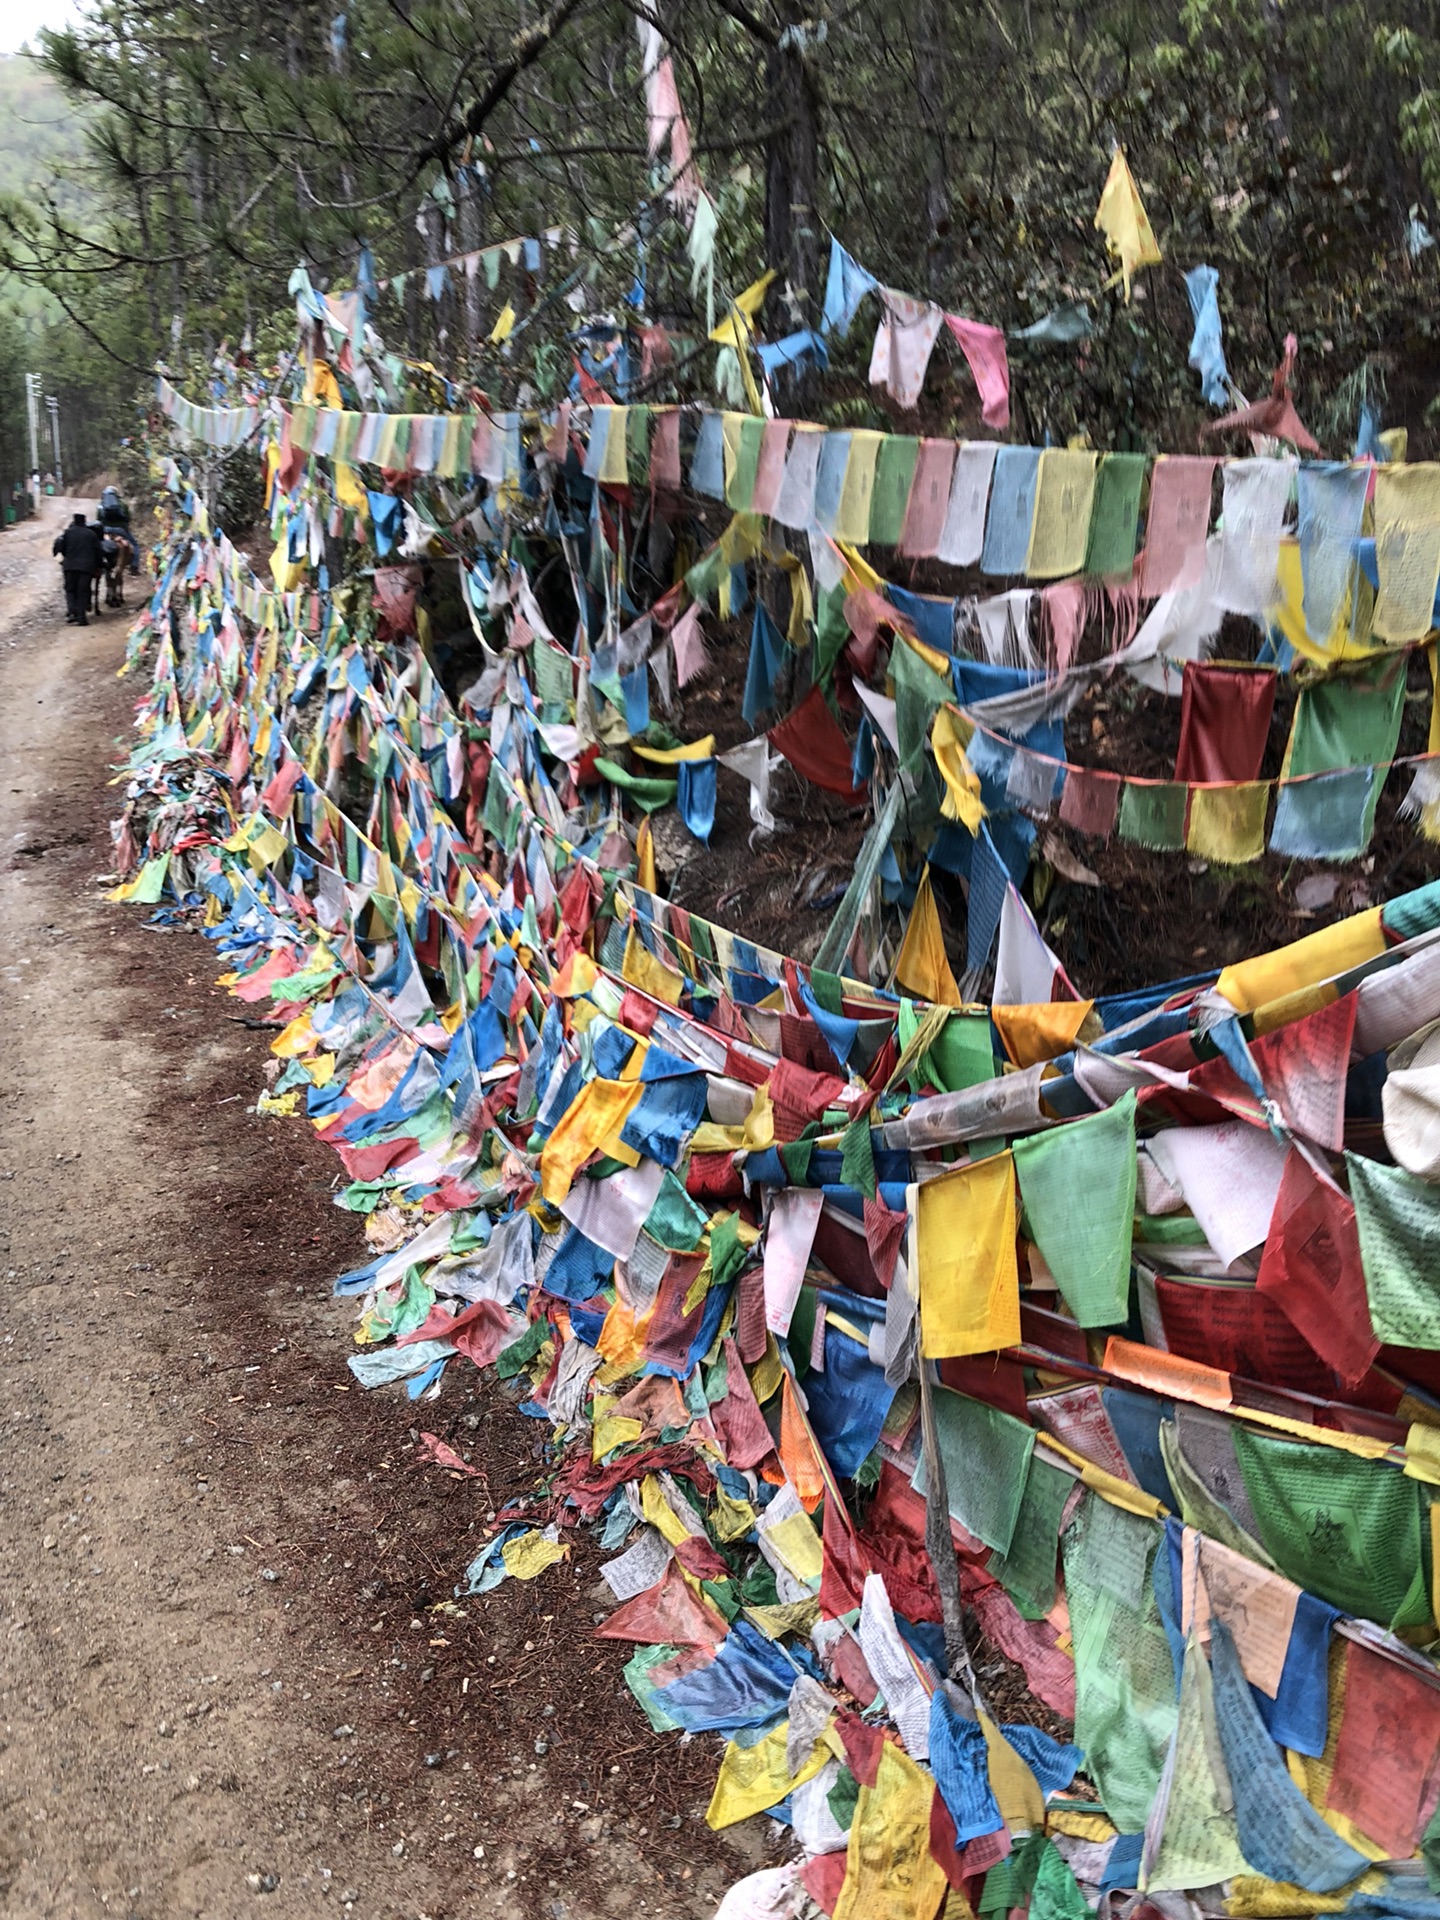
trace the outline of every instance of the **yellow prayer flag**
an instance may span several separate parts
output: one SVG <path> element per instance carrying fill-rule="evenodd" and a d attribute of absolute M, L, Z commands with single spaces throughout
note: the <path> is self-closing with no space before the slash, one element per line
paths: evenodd
<path fill-rule="evenodd" d="M 557 1540 L 550 1540 L 543 1531 L 533 1529 L 507 1542 L 501 1549 L 501 1556 L 509 1576 L 525 1581 L 535 1578 L 547 1567 L 568 1556 L 568 1548 Z"/>
<path fill-rule="evenodd" d="M 1012 1833 L 1044 1829 L 1046 1814 L 1045 1797 L 1034 1772 L 1005 1738 L 994 1721 L 982 1711 L 979 1722 L 986 1744 L 990 1784 L 1002 1816 Z"/>
<path fill-rule="evenodd" d="M 653 894 L 658 891 L 658 880 L 653 845 L 653 838 L 649 816 L 642 817 L 636 840 L 637 882 L 640 887 Z"/>
<path fill-rule="evenodd" d="M 716 741 L 714 734 L 709 734 L 696 741 L 671 748 L 655 748 L 634 740 L 630 743 L 632 752 L 650 763 L 660 765 L 673 765 L 683 761 L 700 761 L 713 757 Z"/>
<path fill-rule="evenodd" d="M 628 484 L 628 463 L 627 452 L 628 430 L 628 407 L 616 405 L 609 409 L 608 426 L 598 479 L 601 485 L 623 487 Z"/>
<path fill-rule="evenodd" d="M 881 1748 L 874 1787 L 861 1786 L 849 1835 L 845 1877 L 834 1912 L 834 1920 L 932 1920 L 948 1888 L 945 1874 L 930 1852 L 930 1822 L 935 1782 L 894 1743 L 886 1741 Z"/>
<path fill-rule="evenodd" d="M 1093 1010 L 1094 1001 L 1084 1000 L 992 1007 L 991 1016 L 1013 1065 L 1024 1067 L 1055 1058 L 1073 1047 Z"/>
<path fill-rule="evenodd" d="M 1034 512 L 1025 572 L 1033 578 L 1048 579 L 1081 572 L 1084 567 L 1094 494 L 1097 454 L 1088 451 L 1048 448 L 1040 456 Z"/>
<path fill-rule="evenodd" d="M 718 344 L 740 350 L 749 344 L 751 328 L 743 323 L 753 322 L 762 306 L 769 287 L 777 276 L 777 269 L 770 269 L 734 298 L 731 303 L 732 312 L 710 332 L 709 338 Z M 736 315 L 737 309 L 741 324 L 737 327 Z"/>
<path fill-rule="evenodd" d="M 1381 908 L 1375 907 L 1324 928 L 1287 946 L 1228 966 L 1221 972 L 1216 988 L 1238 1012 L 1247 1013 L 1268 1002 L 1339 975 L 1384 953 L 1387 945 L 1382 925 Z"/>
<path fill-rule="evenodd" d="M 278 591 L 284 593 L 293 592 L 303 579 L 306 569 L 304 560 L 292 562 L 289 558 L 287 539 L 282 536 L 273 549 L 270 563 L 273 581 Z"/>
<path fill-rule="evenodd" d="M 835 527 L 835 539 L 854 545 L 865 545 L 869 542 L 872 498 L 879 450 L 885 436 L 877 431 L 858 429 L 851 432 L 851 443 L 843 480 L 840 504 Z"/>
<path fill-rule="evenodd" d="M 1440 583 L 1440 466 L 1430 462 L 1412 465 L 1381 465 L 1375 469 L 1374 522 L 1379 586 L 1372 623 L 1374 635 L 1395 644 L 1421 640 L 1431 631 L 1436 591 Z"/>
<path fill-rule="evenodd" d="M 585 1085 L 558 1122 L 541 1150 L 541 1187 L 544 1198 L 554 1206 L 566 1197 L 578 1169 L 621 1127 L 639 1101 L 644 1090 L 641 1083 L 624 1083 L 596 1078 Z"/>
<path fill-rule="evenodd" d="M 717 1831 L 776 1805 L 794 1789 L 819 1774 L 832 1756 L 827 1745 L 817 1740 L 803 1766 L 792 1776 L 789 1771 L 786 1755 L 789 1726 L 788 1718 L 755 1745 L 741 1748 L 733 1739 L 727 1745 L 706 1816 L 707 1825 Z"/>
<path fill-rule="evenodd" d="M 499 345 L 504 343 L 514 331 L 517 319 L 513 305 L 507 301 L 498 318 L 489 338 L 491 344 Z"/>
<path fill-rule="evenodd" d="M 916 1190 L 917 1235 L 922 1355 L 929 1359 L 996 1351 L 1020 1341 L 1019 1288 L 1016 1242 L 1015 1174 L 1012 1154 L 1006 1150 L 921 1183 Z"/>
<path fill-rule="evenodd" d="M 1264 854 L 1266 813 L 1271 783 L 1258 781 L 1226 786 L 1196 786 L 1191 789 L 1186 837 L 1187 852 L 1220 865 L 1243 865 L 1259 859 Z"/>
<path fill-rule="evenodd" d="M 643 992 L 671 1006 L 678 1005 L 684 990 L 684 978 L 654 956 L 644 944 L 632 922 L 629 932 L 622 967 L 622 977 Z"/>
<path fill-rule="evenodd" d="M 941 808 L 943 818 L 962 821 L 974 835 L 987 812 L 981 799 L 980 780 L 971 767 L 965 751 L 975 732 L 971 723 L 950 706 L 943 706 L 936 712 L 930 739 L 932 753 L 946 789 Z"/>
<path fill-rule="evenodd" d="M 368 496 L 353 467 L 337 459 L 333 467 L 336 497 L 338 504 L 368 517 Z"/>
<path fill-rule="evenodd" d="M 1119 262 L 1118 270 L 1106 284 L 1111 287 L 1123 280 L 1126 300 L 1130 298 L 1132 277 L 1141 266 L 1161 263 L 1161 254 L 1122 147 L 1117 144 L 1095 217 L 1094 226 L 1104 233 L 1109 254 Z"/>
<path fill-rule="evenodd" d="M 934 1003 L 952 1006 L 961 1005 L 960 992 L 946 955 L 942 931 L 928 866 L 923 873 L 895 967 L 895 980 L 913 995 Z"/>

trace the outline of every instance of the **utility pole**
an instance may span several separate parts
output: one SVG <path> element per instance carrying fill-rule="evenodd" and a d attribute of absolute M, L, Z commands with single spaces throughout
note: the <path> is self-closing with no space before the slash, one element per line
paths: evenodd
<path fill-rule="evenodd" d="M 32 490 L 36 495 L 34 502 L 35 511 L 39 509 L 38 488 L 38 402 L 42 383 L 38 374 L 26 372 L 25 381 L 30 454 L 30 471 L 33 484 Z"/>
<path fill-rule="evenodd" d="M 45 405 L 49 416 L 57 492 L 64 493 L 63 470 L 60 445 L 59 418 L 59 401 L 55 396 L 45 396 Z"/>

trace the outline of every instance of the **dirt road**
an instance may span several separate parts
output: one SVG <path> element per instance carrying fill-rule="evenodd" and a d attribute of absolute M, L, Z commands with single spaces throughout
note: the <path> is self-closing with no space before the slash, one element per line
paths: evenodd
<path fill-rule="evenodd" d="M 451 1598 L 489 1514 L 537 1479 L 536 1433 L 478 1373 L 422 1412 L 390 1394 L 362 1397 L 344 1369 L 354 1315 L 329 1295 L 334 1275 L 365 1257 L 359 1222 L 330 1204 L 336 1166 L 299 1123 L 256 1116 L 267 1038 L 244 1026 L 201 936 L 146 927 L 143 912 L 106 903 L 112 766 L 124 754 L 134 688 L 118 680 L 126 617 L 66 627 L 50 541 L 70 503 L 52 502 L 45 520 L 0 534 L 0 1749 L 0 1914 L 78 1920 L 338 1914 L 449 1920 L 496 1914 L 563 1920 L 641 1913 L 700 1920 L 732 1880 L 766 1859 L 759 1822 L 716 1838 L 700 1824 L 719 1750 L 652 1736 L 619 1677 L 626 1650 L 593 1638 L 597 1553 L 586 1541 L 532 1586 L 511 1582 L 482 1601 Z M 416 1463 L 421 1427 L 445 1437 L 480 1470 L 464 1479 Z"/>

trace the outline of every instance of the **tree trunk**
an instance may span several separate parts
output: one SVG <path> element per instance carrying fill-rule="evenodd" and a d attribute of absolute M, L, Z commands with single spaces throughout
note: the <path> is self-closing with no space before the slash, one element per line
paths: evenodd
<path fill-rule="evenodd" d="M 943 83 L 942 27 L 936 0 L 916 0 L 911 31 L 918 119 L 923 141 L 924 199 L 926 223 L 927 279 L 931 294 L 941 291 L 953 260 L 951 204 L 948 189 L 947 125 Z"/>
<path fill-rule="evenodd" d="M 768 138 L 766 157 L 765 233 L 767 263 L 781 272 L 789 317 L 794 326 L 815 325 L 820 305 L 819 271 L 821 230 L 818 212 L 819 138 L 819 99 L 803 49 L 792 38 L 766 51 L 767 112 L 774 130 Z M 792 25 L 786 32 L 793 35 L 799 30 Z"/>

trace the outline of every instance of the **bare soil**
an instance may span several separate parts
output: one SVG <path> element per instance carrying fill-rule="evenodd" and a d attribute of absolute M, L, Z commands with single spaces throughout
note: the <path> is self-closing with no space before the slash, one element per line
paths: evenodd
<path fill-rule="evenodd" d="M 543 1432 L 482 1375 L 448 1379 L 439 1403 L 415 1407 L 394 1391 L 364 1396 L 345 1372 L 354 1308 L 331 1297 L 334 1275 L 368 1257 L 359 1220 L 331 1205 L 336 1166 L 301 1123 L 256 1116 L 269 1037 L 246 1026 L 201 936 L 147 926 L 143 911 L 107 903 L 113 768 L 127 750 L 134 685 L 118 680 L 127 616 L 66 627 L 50 543 L 69 501 L 0 538 L 0 1567 L 0 1913 L 71 1920 L 375 1915 L 406 1920 L 586 1920 L 632 1912 L 702 1920 L 732 1880 L 777 1856 L 768 1822 L 713 1836 L 702 1823 L 720 1748 L 653 1736 L 620 1679 L 627 1648 L 594 1639 L 598 1551 L 573 1534 L 571 1558 L 535 1582 L 456 1602 L 453 1592 L 500 1504 L 531 1492 L 546 1469 Z M 481 1470 L 465 1479 L 416 1462 L 419 1433 L 436 1432 Z"/>

